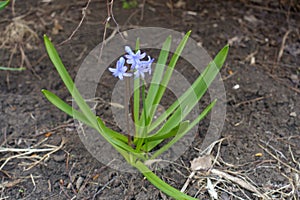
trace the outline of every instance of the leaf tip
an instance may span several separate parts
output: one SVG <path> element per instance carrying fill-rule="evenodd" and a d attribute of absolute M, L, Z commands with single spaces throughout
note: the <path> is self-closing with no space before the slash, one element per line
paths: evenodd
<path fill-rule="evenodd" d="M 223 47 L 229 49 L 230 45 L 228 44 L 227 44 Z"/>
<path fill-rule="evenodd" d="M 193 30 L 190 30 L 186 33 L 186 37 L 189 37 L 192 31 Z"/>
<path fill-rule="evenodd" d="M 45 89 L 41 89 L 41 91 L 45 96 L 45 93 L 48 91 Z"/>

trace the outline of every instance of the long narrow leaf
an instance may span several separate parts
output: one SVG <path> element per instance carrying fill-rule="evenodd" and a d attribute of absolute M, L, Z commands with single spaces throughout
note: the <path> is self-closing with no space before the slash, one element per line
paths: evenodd
<path fill-rule="evenodd" d="M 190 123 L 187 121 L 185 121 L 181 123 L 170 131 L 170 132 L 164 134 L 158 135 L 153 135 L 147 138 L 146 138 L 148 142 L 159 140 L 166 139 L 174 136 L 180 131 L 182 131 L 182 127 L 185 126 L 187 126 L 185 125 Z"/>
<path fill-rule="evenodd" d="M 22 71 L 27 69 L 23 67 L 16 68 L 4 67 L 0 66 L 0 70 L 11 71 Z"/>
<path fill-rule="evenodd" d="M 178 131 L 179 133 L 169 142 L 157 151 L 152 155 L 151 159 L 154 159 L 161 154 L 167 150 L 172 146 L 186 134 L 190 130 L 204 118 L 211 110 L 214 106 L 216 102 L 216 100 L 214 100 L 211 104 L 207 106 L 203 112 L 190 124 L 186 124 L 188 125 L 187 127 L 183 126 L 179 128 L 182 129 Z M 149 148 L 153 148 L 156 146 L 161 142 L 158 141 L 154 141 L 153 143 L 149 144 L 148 143 L 149 152 L 151 149 Z"/>
<path fill-rule="evenodd" d="M 169 52 L 171 46 L 172 38 L 173 37 L 169 36 L 164 43 L 160 52 L 160 54 L 157 61 L 151 82 L 146 100 L 146 104 L 148 105 L 148 109 L 151 109 L 152 105 L 153 107 L 153 102 L 156 96 L 157 96 L 157 92 L 159 88 L 159 85 L 161 81 L 163 75 Z M 151 112 L 149 111 L 151 110 L 147 110 L 147 113 Z"/>
<path fill-rule="evenodd" d="M 100 130 L 102 130 L 100 133 L 121 155 L 125 158 L 128 163 L 132 165 L 132 162 L 135 160 L 132 160 L 132 156 L 136 157 L 134 158 L 141 157 L 142 157 L 142 154 L 136 153 L 135 152 L 132 148 L 127 145 L 126 142 L 117 140 L 113 137 L 112 138 L 112 133 L 107 130 L 108 129 L 103 122 L 99 117 L 96 117 L 98 124 Z"/>
<path fill-rule="evenodd" d="M 58 108 L 70 116 L 93 128 L 97 129 L 97 127 L 93 127 L 92 125 L 84 115 L 80 112 L 76 110 L 72 107 L 62 100 L 57 96 L 51 92 L 47 90 L 43 89 L 42 92 L 47 99 Z M 109 133 L 111 137 L 118 139 L 121 141 L 125 142 L 127 141 L 127 137 L 121 134 L 110 129 L 103 124 L 102 128 L 106 130 L 104 131 Z"/>
<path fill-rule="evenodd" d="M 62 100 L 57 96 L 51 92 L 47 90 L 43 89 L 42 92 L 47 99 L 58 108 L 70 116 L 71 116 L 85 124 L 91 127 L 93 127 L 92 125 L 84 115 L 70 106 Z"/>
<path fill-rule="evenodd" d="M 158 90 L 156 94 L 155 98 L 153 102 L 153 106 L 151 106 L 151 110 L 149 114 L 149 118 L 152 120 L 158 105 L 165 91 L 173 72 L 175 66 L 182 52 L 189 37 L 191 33 L 191 31 L 190 31 L 186 33 L 186 34 L 179 44 L 176 50 L 175 51 L 174 55 L 173 55 L 169 64 L 164 75 Z"/>
<path fill-rule="evenodd" d="M 186 113 L 186 116 L 189 112 L 200 99 L 204 94 L 209 86 L 216 76 L 223 65 L 226 59 L 228 52 L 229 47 L 227 44 L 217 55 L 213 61 L 208 64 L 208 65 L 203 72 L 186 92 L 181 96 L 166 110 L 164 114 L 159 117 L 149 128 L 149 132 L 153 131 L 156 128 L 163 122 L 172 114 L 173 114 L 173 119 L 169 118 L 169 123 L 173 123 L 176 124 L 174 118 L 179 118 L 186 117 L 181 115 L 179 108 L 179 106 L 184 109 L 187 108 Z M 173 113 L 176 109 L 178 110 L 177 114 Z M 197 101 L 195 101 L 195 94 L 197 98 Z M 172 128 L 171 125 L 170 128 Z"/>
<path fill-rule="evenodd" d="M 50 59 L 54 65 L 65 85 L 79 107 L 80 109 L 92 125 L 93 127 L 97 127 L 97 122 L 96 117 L 90 109 L 90 108 L 83 99 L 77 88 L 75 86 L 70 76 L 64 66 L 56 50 L 53 45 L 49 39 L 45 34 L 44 37 L 44 41 L 46 48 L 48 54 Z"/>
<path fill-rule="evenodd" d="M 4 1 L 1 1 L 0 4 L 0 10 L 2 10 L 8 5 L 10 1 L 8 0 Z"/>
<path fill-rule="evenodd" d="M 149 121 L 147 117 L 147 104 L 145 102 L 145 82 L 143 82 L 142 89 L 142 95 L 143 109 L 142 114 L 143 118 L 141 117 L 144 120 L 140 120 L 141 123 L 143 123 L 141 128 L 138 130 L 141 131 L 141 135 L 140 132 L 138 135 L 139 137 L 136 144 L 137 144 L 136 147 L 137 150 L 140 150 L 144 142 L 145 136 L 146 138 L 148 131 L 147 133 L 147 128 Z"/>
<path fill-rule="evenodd" d="M 135 78 L 134 81 L 134 95 L 133 116 L 136 127 L 136 134 L 138 134 L 139 122 L 139 118 L 140 118 L 139 114 L 140 106 L 140 78 Z M 135 51 L 138 51 L 139 49 L 140 43 L 139 38 L 137 38 L 136 43 Z"/>
<path fill-rule="evenodd" d="M 46 35 L 45 34 L 44 39 L 46 49 L 50 58 L 52 62 L 56 68 L 61 78 L 77 104 L 79 107 L 83 114 L 94 128 L 123 156 L 129 163 L 130 161 L 130 156 L 128 152 L 114 142 L 112 141 L 115 140 L 115 139 L 116 138 L 111 135 L 115 132 L 111 131 L 111 133 L 107 127 L 106 127 L 101 119 L 93 114 L 89 107 L 83 99 L 78 90 L 75 86 L 70 76 L 66 70 L 58 54 L 53 45 L 50 41 Z"/>
<path fill-rule="evenodd" d="M 181 192 L 173 187 L 169 185 L 163 181 L 157 176 L 145 165 L 142 162 L 138 161 L 134 166 L 146 177 L 148 181 L 152 183 L 153 185 L 166 194 L 172 197 L 177 200 L 198 200 L 185 194 Z"/>

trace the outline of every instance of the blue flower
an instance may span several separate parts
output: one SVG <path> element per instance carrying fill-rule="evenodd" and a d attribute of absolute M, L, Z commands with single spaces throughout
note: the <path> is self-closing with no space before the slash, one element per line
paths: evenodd
<path fill-rule="evenodd" d="M 123 76 L 129 77 L 133 74 L 127 73 L 126 74 L 127 68 L 128 67 L 124 66 L 125 62 L 125 60 L 122 56 L 118 61 L 116 65 L 116 68 L 109 68 L 109 71 L 113 73 L 113 76 L 117 77 L 121 80 L 123 80 Z"/>
<path fill-rule="evenodd" d="M 148 61 L 140 61 L 139 65 L 134 69 L 136 69 L 134 73 L 135 77 L 136 78 L 140 77 L 144 79 L 144 75 L 145 77 L 144 73 L 149 72 L 147 73 L 151 74 L 151 65 L 153 62 L 155 60 L 150 58 L 152 57 L 148 56 Z"/>
<path fill-rule="evenodd" d="M 142 53 L 142 55 L 140 50 L 139 50 L 135 53 L 133 53 L 133 52 L 129 46 L 125 46 L 125 50 L 128 54 L 129 55 L 125 55 L 127 64 L 131 64 L 131 70 L 137 69 L 141 64 L 141 60 L 146 56 L 146 53 Z"/>

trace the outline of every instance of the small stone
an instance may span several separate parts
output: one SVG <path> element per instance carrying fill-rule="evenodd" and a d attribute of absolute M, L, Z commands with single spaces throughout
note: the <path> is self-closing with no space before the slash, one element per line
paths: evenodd
<path fill-rule="evenodd" d="M 71 189 L 72 187 L 72 185 L 73 184 L 69 183 L 68 182 L 67 189 Z"/>
<path fill-rule="evenodd" d="M 84 180 L 84 178 L 80 176 L 80 178 L 79 176 L 76 182 L 76 189 L 79 189 L 82 184 Z"/>
<path fill-rule="evenodd" d="M 299 82 L 298 75 L 296 74 L 292 74 L 290 78 L 291 78 L 292 82 L 295 84 L 299 84 Z"/>
<path fill-rule="evenodd" d="M 237 84 L 233 86 L 233 89 L 236 90 L 240 88 L 240 86 L 241 85 Z"/>
<path fill-rule="evenodd" d="M 53 155 L 53 159 L 57 162 L 60 162 L 65 160 L 65 154 L 60 154 L 62 155 Z"/>
<path fill-rule="evenodd" d="M 254 65 L 255 63 L 255 57 L 251 57 L 250 64 L 250 65 Z"/>
<path fill-rule="evenodd" d="M 292 117 L 297 117 L 297 116 L 296 112 L 291 112 L 290 115 Z"/>

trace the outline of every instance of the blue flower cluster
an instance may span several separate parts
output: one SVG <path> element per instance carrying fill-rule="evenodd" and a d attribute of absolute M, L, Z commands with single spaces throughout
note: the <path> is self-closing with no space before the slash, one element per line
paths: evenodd
<path fill-rule="evenodd" d="M 153 63 L 154 59 L 149 56 L 148 55 L 148 60 L 141 60 L 146 57 L 146 53 L 141 53 L 140 49 L 135 53 L 133 52 L 129 46 L 125 46 L 125 50 L 127 54 L 125 55 L 126 61 L 127 64 L 131 65 L 129 71 L 127 66 L 125 66 L 125 61 L 124 57 L 122 57 L 117 61 L 116 68 L 109 68 L 109 71 L 112 72 L 113 76 L 117 77 L 121 80 L 123 80 L 123 77 L 129 77 L 133 75 L 136 78 L 140 77 L 144 79 L 145 75 L 145 73 L 147 73 L 151 74 L 151 64 Z"/>

